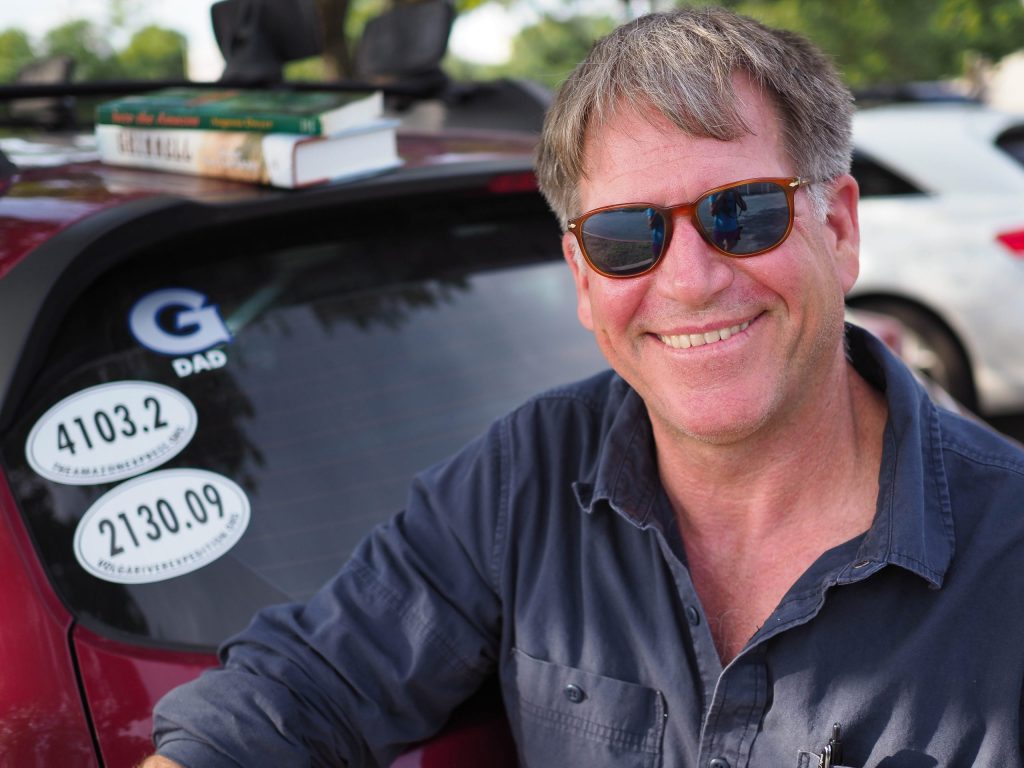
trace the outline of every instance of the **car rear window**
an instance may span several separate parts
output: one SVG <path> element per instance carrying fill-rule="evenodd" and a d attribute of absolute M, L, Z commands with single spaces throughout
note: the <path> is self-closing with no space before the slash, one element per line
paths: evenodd
<path fill-rule="evenodd" d="M 858 182 L 861 198 L 880 196 L 909 195 L 922 194 L 922 190 L 905 178 L 859 150 L 854 153 L 850 172 Z"/>
<path fill-rule="evenodd" d="M 1004 131 L 996 140 L 996 144 L 1000 149 L 1013 158 L 1024 167 L 1024 125 L 1018 125 Z"/>
<path fill-rule="evenodd" d="M 241 222 L 226 230 L 183 237 L 119 266 L 86 290 L 70 310 L 15 426 L 2 440 L 3 460 L 18 503 L 56 589 L 80 620 L 101 632 L 169 646 L 209 648 L 244 626 L 255 609 L 268 603 L 306 599 L 338 568 L 369 528 L 402 508 L 411 475 L 455 451 L 499 416 L 541 389 L 581 377 L 605 367 L 591 336 L 577 324 L 571 275 L 559 255 L 558 230 L 536 195 L 513 195 L 492 199 L 416 198 L 332 211 L 329 216 Z M 194 547 L 180 544 L 190 535 L 216 529 L 222 534 Z"/>

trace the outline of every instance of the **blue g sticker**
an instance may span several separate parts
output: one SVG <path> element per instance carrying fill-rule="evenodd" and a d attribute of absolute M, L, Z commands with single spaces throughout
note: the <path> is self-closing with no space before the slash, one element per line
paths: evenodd
<path fill-rule="evenodd" d="M 133 335 L 139 343 L 152 351 L 167 355 L 179 356 L 202 352 L 220 343 L 229 342 L 232 337 L 216 305 L 208 304 L 206 296 L 196 291 L 182 288 L 158 290 L 146 295 L 135 304 L 129 315 L 129 325 Z"/>

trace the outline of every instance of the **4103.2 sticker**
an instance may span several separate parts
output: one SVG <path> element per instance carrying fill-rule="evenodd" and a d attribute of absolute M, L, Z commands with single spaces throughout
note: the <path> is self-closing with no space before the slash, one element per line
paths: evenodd
<path fill-rule="evenodd" d="M 74 538 L 74 554 L 82 567 L 97 578 L 116 583 L 150 583 L 177 577 L 207 565 L 228 552 L 242 538 L 250 519 L 250 502 L 241 487 L 227 477 L 201 469 L 171 469 L 154 472 L 123 483 L 100 497 L 87 511 L 79 523 Z"/>
<path fill-rule="evenodd" d="M 190 442 L 197 429 L 197 413 L 191 401 L 181 393 L 165 385 L 143 381 L 116 381 L 88 388 L 63 399 L 48 410 L 33 427 L 26 443 L 26 458 L 37 473 L 55 482 L 74 485 L 89 485 L 119 481 L 156 468 L 175 456 Z"/>

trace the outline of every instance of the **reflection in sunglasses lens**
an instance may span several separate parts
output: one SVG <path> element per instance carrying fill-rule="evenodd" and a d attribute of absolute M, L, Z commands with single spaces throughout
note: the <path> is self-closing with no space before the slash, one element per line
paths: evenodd
<path fill-rule="evenodd" d="M 698 202 L 696 215 L 699 226 L 718 248 L 728 253 L 742 256 L 767 249 L 779 243 L 785 234 L 789 225 L 789 205 L 786 193 L 778 184 L 771 182 L 758 182 L 731 187 L 706 196 Z"/>
<path fill-rule="evenodd" d="M 776 182 L 764 181 L 734 185 L 706 195 L 697 201 L 693 215 L 695 225 L 708 240 L 726 254 L 744 256 L 768 250 L 779 244 L 786 235 L 790 224 L 790 204 L 786 190 Z M 628 206 L 592 214 L 583 222 L 581 233 L 587 256 L 595 268 L 610 276 L 623 277 L 641 274 L 656 265 L 665 246 L 666 226 L 665 215 L 654 207 Z"/>
<path fill-rule="evenodd" d="M 583 240 L 587 254 L 594 266 L 604 273 L 616 276 L 627 276 L 642 273 L 651 267 L 659 258 L 664 239 L 664 221 L 662 215 L 652 208 L 624 208 L 593 215 L 584 222 L 582 229 Z"/>

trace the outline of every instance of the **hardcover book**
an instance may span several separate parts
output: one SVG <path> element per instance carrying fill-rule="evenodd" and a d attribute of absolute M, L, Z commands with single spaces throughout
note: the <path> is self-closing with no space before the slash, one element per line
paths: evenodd
<path fill-rule="evenodd" d="M 138 129 L 113 125 L 96 125 L 96 137 L 101 159 L 110 164 L 170 171 L 266 184 L 287 188 L 306 186 L 336 179 L 352 178 L 388 170 L 402 164 L 397 149 L 396 120 L 379 120 L 345 132 L 327 136 L 240 131 L 170 129 Z"/>
<path fill-rule="evenodd" d="M 241 131 L 314 135 L 331 135 L 381 118 L 383 111 L 382 92 L 354 93 L 319 91 L 292 92 L 285 90 L 217 90 L 193 88 L 169 88 L 149 93 L 130 96 L 103 103 L 96 110 L 96 124 L 142 128 Z"/>

